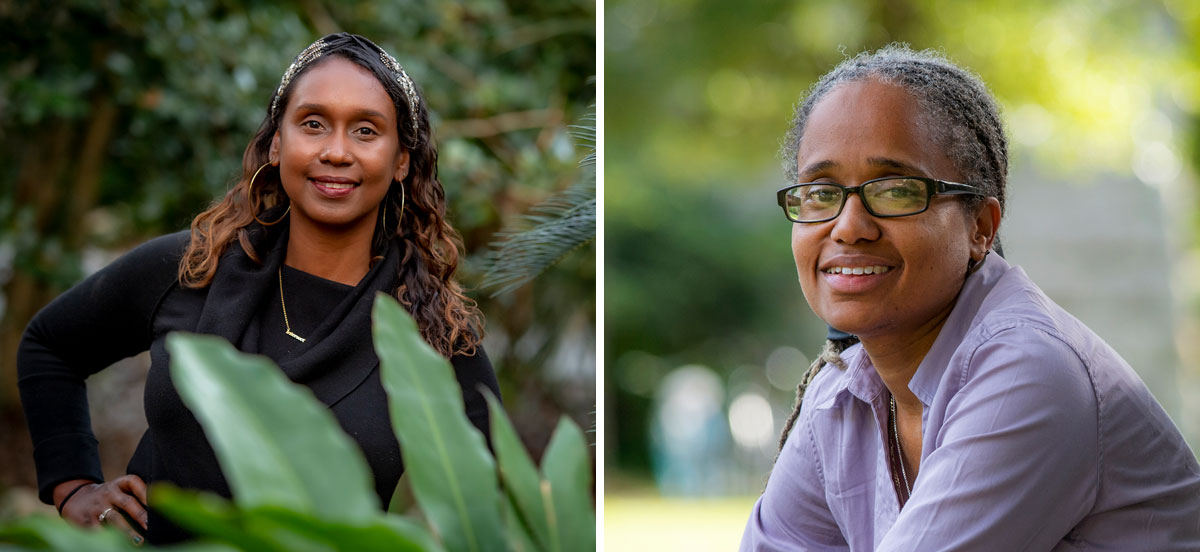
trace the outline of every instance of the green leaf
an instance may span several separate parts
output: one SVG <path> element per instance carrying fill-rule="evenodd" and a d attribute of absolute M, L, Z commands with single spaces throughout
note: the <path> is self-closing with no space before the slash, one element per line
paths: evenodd
<path fill-rule="evenodd" d="M 542 550 L 561 551 L 558 540 L 551 536 L 547 516 L 547 510 L 541 492 L 542 479 L 516 433 L 501 404 L 495 397 L 488 393 L 487 398 L 489 404 L 492 439 L 503 487 L 514 506 L 513 516 L 526 527 L 529 534 Z"/>
<path fill-rule="evenodd" d="M 418 550 L 425 550 L 429 552 L 443 552 L 444 549 L 423 526 L 413 522 L 408 518 L 396 515 L 389 514 L 382 517 L 382 524 L 398 534 L 403 535 L 421 546 Z"/>
<path fill-rule="evenodd" d="M 246 510 L 237 509 L 229 502 L 217 496 L 157 485 L 153 496 L 157 506 L 175 522 L 202 537 L 228 542 L 243 550 L 284 551 L 317 551 L 334 550 L 350 552 L 410 552 L 437 551 L 442 550 L 425 529 L 404 518 L 380 514 L 370 519 L 352 523 L 331 521 L 316 516 L 277 506 L 267 506 Z"/>
<path fill-rule="evenodd" d="M 215 451 L 237 503 L 244 508 L 277 504 L 333 521 L 365 520 L 380 514 L 380 506 L 363 453 L 341 429 L 331 412 L 315 398 L 309 389 L 293 383 L 265 357 L 241 354 L 222 338 L 177 333 L 167 336 L 167 348 L 171 355 L 171 375 L 184 402 L 195 413 Z"/>
<path fill-rule="evenodd" d="M 0 543 L 10 543 L 27 550 L 50 550 L 68 552 L 84 550 L 98 552 L 121 551 L 130 551 L 135 549 L 126 536 L 110 526 L 100 531 L 90 531 L 74 526 L 62 519 L 38 515 L 25 518 L 11 524 L 0 526 Z"/>
<path fill-rule="evenodd" d="M 526 526 L 515 510 L 515 505 L 511 502 L 503 502 L 503 511 L 508 540 L 508 548 L 509 552 L 537 552 L 545 549 L 535 544 Z"/>
<path fill-rule="evenodd" d="M 417 505 L 413 496 L 409 474 L 405 471 L 401 476 L 393 493 L 386 512 L 403 515 L 411 511 L 418 512 Z"/>
<path fill-rule="evenodd" d="M 173 522 L 202 538 L 208 538 L 228 543 L 242 550 L 250 550 L 270 552 L 284 552 L 289 549 L 272 538 L 255 533 L 246 527 L 246 518 L 228 501 L 216 495 L 181 489 L 166 483 L 157 483 L 151 486 L 149 499 L 151 504 Z"/>
<path fill-rule="evenodd" d="M 35 515 L 12 522 L 0 523 L 0 551 L 29 550 L 47 550 L 67 552 L 128 552 L 149 549 L 133 545 L 126 534 L 116 528 L 107 526 L 97 530 L 80 528 L 62 519 L 40 515 Z M 171 552 L 234 552 L 234 548 L 218 543 L 195 542 L 170 546 Z"/>
<path fill-rule="evenodd" d="M 407 519 L 396 515 L 382 515 L 363 523 L 344 523 L 329 521 L 283 508 L 267 507 L 248 513 L 252 520 L 283 529 L 294 534 L 304 541 L 322 543 L 334 550 L 346 552 L 418 552 L 442 550 L 427 530 Z"/>
<path fill-rule="evenodd" d="M 592 469 L 587 447 L 583 434 L 576 425 L 564 416 L 560 420 L 542 459 L 542 472 L 549 485 L 549 493 L 553 514 L 550 527 L 557 527 L 562 550 L 578 551 L 595 548 L 595 510 L 590 488 Z"/>
<path fill-rule="evenodd" d="M 171 552 L 236 552 L 239 550 L 232 547 L 221 543 L 205 542 L 198 542 L 196 543 L 177 544 L 165 549 Z M 133 550 L 141 550 L 146 547 L 141 548 L 136 548 Z M 151 546 L 150 549 L 154 549 L 159 548 Z"/>
<path fill-rule="evenodd" d="M 373 314 L 375 346 L 381 363 L 383 384 L 388 394 L 393 426 L 400 442 L 403 459 L 417 502 L 447 549 L 452 552 L 466 551 L 503 550 L 505 543 L 500 516 L 500 502 L 495 464 L 485 445 L 483 437 L 467 420 L 461 395 L 451 365 L 422 339 L 415 322 L 395 300 L 382 293 L 376 297 Z"/>

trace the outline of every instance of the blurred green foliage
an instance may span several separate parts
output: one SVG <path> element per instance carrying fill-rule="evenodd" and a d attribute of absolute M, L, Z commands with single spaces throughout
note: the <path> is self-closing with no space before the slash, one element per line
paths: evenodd
<path fill-rule="evenodd" d="M 591 144 L 576 145 L 569 127 L 587 114 L 595 99 L 595 5 L 590 0 L 392 2 L 161 0 L 134 2 L 114 0 L 0 2 L 0 26 L 7 30 L 0 44 L 0 278 L 3 319 L 0 323 L 0 407 L 16 408 L 14 352 L 25 323 L 42 305 L 112 256 L 153 236 L 183 228 L 238 177 L 243 150 L 263 118 L 281 74 L 296 53 L 322 34 L 344 30 L 368 36 L 398 58 L 427 98 L 440 148 L 440 178 L 446 190 L 450 221 L 464 236 L 467 256 L 458 274 L 488 316 L 486 345 L 519 428 L 529 442 L 545 442 L 560 411 L 587 427 L 595 405 L 592 377 L 565 379 L 557 375 L 576 373 L 553 363 L 594 336 L 594 254 L 589 246 L 570 256 L 534 283 L 493 299 L 479 289 L 489 241 L 534 205 L 582 178 L 578 164 Z"/>
<path fill-rule="evenodd" d="M 768 381 L 763 368 L 772 352 L 788 346 L 814 356 L 826 331 L 811 313 L 800 292 L 789 246 L 790 225 L 775 206 L 773 191 L 784 184 L 776 153 L 797 101 L 815 80 L 847 56 L 898 40 L 918 49 L 935 48 L 979 74 L 1002 102 L 1014 164 L 1035 165 L 1038 171 L 1084 183 L 1098 173 L 1132 174 L 1166 194 L 1196 198 L 1184 185 L 1200 159 L 1200 3 L 1188 0 L 1102 1 L 811 0 L 803 2 L 727 2 L 719 0 L 611 0 L 605 3 L 605 350 L 607 471 L 646 473 L 649 463 L 647 432 L 656 384 L 667 371 L 689 363 L 709 366 L 725 377 L 729 389 L 749 385 L 768 390 L 772 404 L 790 404 L 794 390 Z M 1200 221 L 1192 204 L 1193 235 L 1179 240 L 1195 253 Z M 1198 311 L 1200 292 L 1191 291 Z"/>
<path fill-rule="evenodd" d="M 233 500 L 159 483 L 151 485 L 149 503 L 201 540 L 184 546 L 188 550 L 226 550 L 225 545 L 253 551 L 445 551 L 450 552 L 595 550 L 594 509 L 590 488 L 594 471 L 582 432 L 564 415 L 553 435 L 539 473 L 520 444 L 499 402 L 490 401 L 498 457 L 492 457 L 480 432 L 468 422 L 451 364 L 422 340 L 415 322 L 395 299 L 381 294 L 374 300 L 373 327 L 394 430 L 401 445 L 407 481 L 411 482 L 423 519 L 381 511 L 365 458 L 329 411 L 307 388 L 292 382 L 267 358 L 238 352 L 222 338 L 176 333 L 166 339 L 172 358 L 171 372 L 184 401 L 213 440 L 214 450 L 231 486 Z M 0 541 L 37 550 L 137 550 L 117 530 L 83 531 L 61 520 L 35 516 L 0 525 Z M 512 478 L 514 472 L 522 472 L 528 477 Z"/>

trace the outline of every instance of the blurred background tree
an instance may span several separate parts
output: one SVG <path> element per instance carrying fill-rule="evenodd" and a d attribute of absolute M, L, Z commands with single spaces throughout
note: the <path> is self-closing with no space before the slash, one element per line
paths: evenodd
<path fill-rule="evenodd" d="M 777 151 L 796 102 L 817 78 L 847 56 L 900 40 L 917 49 L 935 48 L 981 76 L 999 98 L 1011 142 L 1010 206 L 1001 230 L 1008 259 L 1021 265 L 1058 302 L 1096 330 L 1135 367 L 1193 444 L 1200 445 L 1200 330 L 1200 257 L 1195 174 L 1200 155 L 1200 3 L 1187 0 L 1042 1 L 1026 0 L 827 0 L 744 2 L 713 0 L 605 1 L 605 440 L 607 549 L 729 550 L 735 547 L 754 500 L 766 482 L 783 419 L 791 409 L 796 384 L 826 334 L 803 300 L 789 246 L 790 226 L 776 205 L 773 191 L 784 184 Z M 708 501 L 694 500 L 697 495 L 735 497 Z"/>
<path fill-rule="evenodd" d="M 203 0 L 0 2 L 0 26 L 7 30 L 0 49 L 0 361 L 0 517 L 24 506 L 2 499 L 4 490 L 33 485 L 31 449 L 16 394 L 15 353 L 24 326 L 38 309 L 75 282 L 150 237 L 186 228 L 191 218 L 224 192 L 239 175 L 242 152 L 262 119 L 282 73 L 297 52 L 321 35 L 344 30 L 367 36 L 395 55 L 420 87 L 431 108 L 451 223 L 463 234 L 468 256 L 458 273 L 487 316 L 486 348 L 499 375 L 506 408 L 537 459 L 560 413 L 567 413 L 584 428 L 592 427 L 595 407 L 594 318 L 595 258 L 590 245 L 574 251 L 533 282 L 495 297 L 480 285 L 495 232 L 516 225 L 529 207 L 587 177 L 577 164 L 593 144 L 576 144 L 569 127 L 588 115 L 595 100 L 595 4 L 587 0 L 396 2 L 277 1 L 249 3 Z M 143 427 L 140 386 L 146 362 L 136 359 L 92 378 L 90 392 L 107 475 L 120 473 Z"/>

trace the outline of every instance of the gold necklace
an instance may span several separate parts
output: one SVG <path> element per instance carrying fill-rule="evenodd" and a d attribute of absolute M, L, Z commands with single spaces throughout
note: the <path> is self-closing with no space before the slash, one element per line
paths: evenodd
<path fill-rule="evenodd" d="M 896 410 L 896 403 L 893 394 L 890 397 L 890 407 L 892 422 L 892 428 L 894 440 L 896 444 L 896 450 L 899 457 L 900 471 L 904 481 L 905 490 L 910 494 L 911 489 L 904 465 L 904 459 L 898 430 L 898 426 Z"/>
<path fill-rule="evenodd" d="M 284 299 L 282 279 L 282 264 L 279 269 L 279 284 L 281 303 L 285 325 L 285 334 L 303 343 L 307 340 L 291 331 L 286 310 L 286 305 Z"/>

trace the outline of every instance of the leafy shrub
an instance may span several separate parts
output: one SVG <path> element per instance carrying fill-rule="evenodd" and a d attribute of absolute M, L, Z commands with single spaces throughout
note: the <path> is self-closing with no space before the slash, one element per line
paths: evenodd
<path fill-rule="evenodd" d="M 575 551 L 595 548 L 595 516 L 591 493 L 591 467 L 584 435 L 566 416 L 559 423 L 544 456 L 540 473 L 531 461 L 499 403 L 489 396 L 494 457 L 465 415 L 461 395 L 450 364 L 423 341 L 413 320 L 394 299 L 380 294 L 374 304 L 374 338 L 393 423 L 413 492 L 425 522 L 381 510 L 363 453 L 341 429 L 331 412 L 305 387 L 293 383 L 266 358 L 239 353 L 221 337 L 181 334 L 168 336 L 172 375 L 182 398 L 206 430 L 235 497 L 232 502 L 210 494 L 183 490 L 161 483 L 151 486 L 150 503 L 173 521 L 197 534 L 202 541 L 169 548 L 178 551 L 242 550 L 285 551 Z M 134 546 L 116 530 L 85 531 L 58 519 L 34 516 L 0 528 L 0 540 L 31 550 L 94 551 L 132 550 Z"/>

